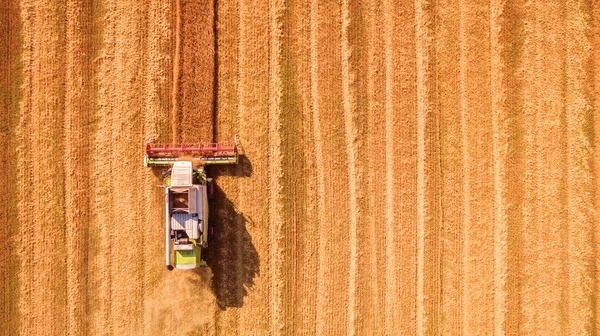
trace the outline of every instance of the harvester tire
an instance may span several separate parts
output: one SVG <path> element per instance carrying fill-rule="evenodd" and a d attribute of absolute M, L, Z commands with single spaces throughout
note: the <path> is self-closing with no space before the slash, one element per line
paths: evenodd
<path fill-rule="evenodd" d="M 214 199 L 215 193 L 215 183 L 213 179 L 211 178 L 207 178 L 206 180 L 207 196 L 209 200 L 210 200 Z"/>

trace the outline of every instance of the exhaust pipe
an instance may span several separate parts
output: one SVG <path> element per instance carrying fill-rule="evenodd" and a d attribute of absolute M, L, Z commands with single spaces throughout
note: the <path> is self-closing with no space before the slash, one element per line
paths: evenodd
<path fill-rule="evenodd" d="M 165 258 L 166 266 L 168 270 L 173 270 L 173 266 L 171 264 L 171 259 L 170 255 L 171 255 L 170 247 L 171 243 L 170 230 L 170 220 L 169 197 L 169 188 L 165 188 L 165 245 Z"/>

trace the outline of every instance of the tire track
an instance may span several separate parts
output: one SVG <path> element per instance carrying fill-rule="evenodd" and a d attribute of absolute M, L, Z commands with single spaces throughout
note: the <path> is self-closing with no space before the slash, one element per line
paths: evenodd
<path fill-rule="evenodd" d="M 92 76 L 92 67 L 91 63 L 93 52 L 90 36 L 92 36 L 91 17 L 91 8 L 81 1 L 69 1 L 67 5 L 66 15 L 67 19 L 66 45 L 66 86 L 65 109 L 65 168 L 66 172 L 65 189 L 65 211 L 66 241 L 66 306 L 67 310 L 66 333 L 72 335 L 83 335 L 87 333 L 87 317 L 86 313 L 87 297 L 87 265 L 83 262 L 87 259 L 89 205 L 88 201 L 90 156 L 90 111 L 93 107 Z"/>
<path fill-rule="evenodd" d="M 434 40 L 435 34 L 433 29 L 436 12 L 436 7 L 434 3 L 427 1 L 416 1 L 416 15 L 417 103 L 417 236 L 417 295 L 416 318 L 418 334 L 439 333 L 440 278 L 439 257 L 439 243 L 441 224 L 441 217 L 439 193 L 439 152 L 437 147 L 439 143 L 439 121 L 436 83 L 436 56 Z"/>
<path fill-rule="evenodd" d="M 24 22 L 34 28 L 23 36 L 31 47 L 30 57 L 32 70 L 27 83 L 32 90 L 24 96 L 28 103 L 21 113 L 29 116 L 23 130 L 29 140 L 26 156 L 31 168 L 25 182 L 28 184 L 22 197 L 30 198 L 32 202 L 26 202 L 27 207 L 21 210 L 29 212 L 35 209 L 31 216 L 27 215 L 21 223 L 21 238 L 19 251 L 23 255 L 29 255 L 21 266 L 32 270 L 25 272 L 23 279 L 30 284 L 25 286 L 20 307 L 21 314 L 29 316 L 24 332 L 34 332 L 43 327 L 48 334 L 63 334 L 66 328 L 66 294 L 65 259 L 64 177 L 62 162 L 53 158 L 61 158 L 64 150 L 62 127 L 64 120 L 64 89 L 65 79 L 62 75 L 65 62 L 64 54 L 65 30 L 65 11 L 59 4 L 48 1 L 33 5 L 26 2 L 21 4 L 25 11 Z M 46 314 L 50 311 L 56 312 L 52 314 Z"/>

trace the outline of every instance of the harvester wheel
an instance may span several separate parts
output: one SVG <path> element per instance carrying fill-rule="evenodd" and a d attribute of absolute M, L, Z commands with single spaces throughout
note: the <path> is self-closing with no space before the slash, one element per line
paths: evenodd
<path fill-rule="evenodd" d="M 207 178 L 206 180 L 207 196 L 209 200 L 210 200 L 214 199 L 215 191 L 215 183 L 213 179 L 211 178 Z"/>

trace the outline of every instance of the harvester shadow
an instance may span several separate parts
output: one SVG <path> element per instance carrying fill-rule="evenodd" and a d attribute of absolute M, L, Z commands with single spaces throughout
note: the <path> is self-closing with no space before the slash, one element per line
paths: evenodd
<path fill-rule="evenodd" d="M 253 225 L 252 220 L 236 209 L 233 203 L 219 186 L 217 181 L 215 188 L 215 196 L 210 205 L 210 219 L 214 232 L 209 243 L 209 251 L 208 264 L 213 274 L 212 288 L 216 297 L 217 305 L 222 311 L 230 307 L 241 307 L 245 296 L 254 285 L 254 279 L 259 273 L 259 257 L 256 249 L 252 242 L 252 238 L 247 230 L 247 225 Z M 230 176 L 249 177 L 252 172 L 252 167 L 246 157 L 240 156 L 237 167 L 209 167 L 208 176 L 213 177 L 226 175 Z"/>

